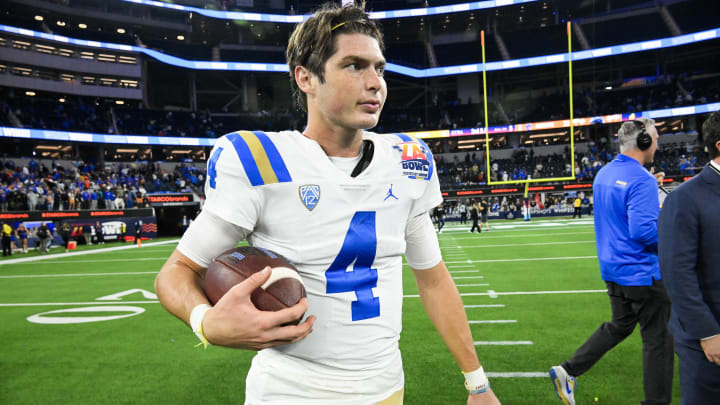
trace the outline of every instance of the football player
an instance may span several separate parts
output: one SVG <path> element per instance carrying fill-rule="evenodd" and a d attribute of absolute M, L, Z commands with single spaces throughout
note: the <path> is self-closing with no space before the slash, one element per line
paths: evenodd
<path fill-rule="evenodd" d="M 465 375 L 469 404 L 499 404 L 479 363 L 460 296 L 442 258 L 429 211 L 443 201 L 431 151 L 421 140 L 404 134 L 377 134 L 365 131 L 376 126 L 387 95 L 382 35 L 361 6 L 340 7 L 327 4 L 296 28 L 290 39 L 286 54 L 295 98 L 308 115 L 306 130 L 274 133 L 239 131 L 220 137 L 209 157 L 204 210 L 189 228 L 154 282 L 162 305 L 192 328 L 202 342 L 257 351 L 247 376 L 245 404 L 403 404 L 404 375 L 398 343 L 401 331 L 403 253 L 413 271 L 426 311 Z M 206 268 L 213 258 L 246 238 L 251 245 L 276 251 L 294 263 L 302 277 L 309 295 L 296 306 L 275 312 L 259 312 L 250 301 L 250 293 L 266 281 L 272 271 L 267 268 L 237 285 L 211 308 L 201 286 Z M 298 325 L 282 326 L 302 318 Z"/>

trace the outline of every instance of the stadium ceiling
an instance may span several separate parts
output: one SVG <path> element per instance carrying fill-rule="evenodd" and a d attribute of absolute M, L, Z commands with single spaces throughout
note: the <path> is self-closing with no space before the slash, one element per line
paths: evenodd
<path fill-rule="evenodd" d="M 211 10 L 151 0 L 121 0 L 126 2 L 186 12 L 195 13 L 209 17 L 219 19 L 269 22 L 280 23 L 299 23 L 310 17 L 310 14 L 304 15 L 289 15 Z M 536 2 L 541 0 L 487 0 L 481 1 L 440 6 L 397 10 L 377 11 L 372 11 L 368 13 L 371 19 L 382 19 L 416 17 L 463 12 Z"/>
<path fill-rule="evenodd" d="M 154 50 L 132 45 L 119 44 L 77 39 L 0 24 L 0 30 L 14 34 L 87 47 L 111 49 L 121 51 L 143 53 L 161 62 L 171 65 L 194 70 L 240 71 L 288 72 L 288 66 L 284 64 L 247 62 L 195 61 L 183 59 Z M 578 51 L 572 53 L 572 60 L 576 61 L 679 46 L 720 38 L 720 27 L 708 30 L 677 36 Z M 388 71 L 416 78 L 425 78 L 483 72 L 483 63 L 419 69 L 391 63 L 387 63 L 386 70 Z M 496 71 L 568 62 L 570 57 L 568 53 L 562 53 L 534 57 L 485 63 L 486 71 Z"/>

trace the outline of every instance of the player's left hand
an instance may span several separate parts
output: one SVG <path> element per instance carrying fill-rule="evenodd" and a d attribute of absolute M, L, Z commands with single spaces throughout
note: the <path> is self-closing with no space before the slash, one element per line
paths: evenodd
<path fill-rule="evenodd" d="M 701 346 L 706 357 L 709 361 L 719 366 L 720 366 L 720 334 L 709 339 L 700 341 Z"/>
<path fill-rule="evenodd" d="M 495 395 L 491 388 L 487 390 L 487 391 L 481 394 L 468 395 L 467 405 L 501 405 L 501 403 Z"/>

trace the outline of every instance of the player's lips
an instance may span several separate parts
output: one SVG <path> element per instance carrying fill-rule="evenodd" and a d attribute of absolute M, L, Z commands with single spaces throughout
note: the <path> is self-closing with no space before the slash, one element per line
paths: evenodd
<path fill-rule="evenodd" d="M 380 102 L 377 100 L 367 100 L 359 103 L 358 104 L 365 110 L 369 112 L 373 113 L 378 111 L 380 107 Z"/>

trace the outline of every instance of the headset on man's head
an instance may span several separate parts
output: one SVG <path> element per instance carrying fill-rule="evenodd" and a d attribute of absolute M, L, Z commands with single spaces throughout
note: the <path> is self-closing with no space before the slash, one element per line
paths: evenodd
<path fill-rule="evenodd" d="M 632 120 L 636 127 L 639 132 L 636 139 L 636 143 L 638 148 L 642 151 L 649 149 L 652 144 L 652 137 L 649 135 L 643 122 L 639 120 Z"/>

